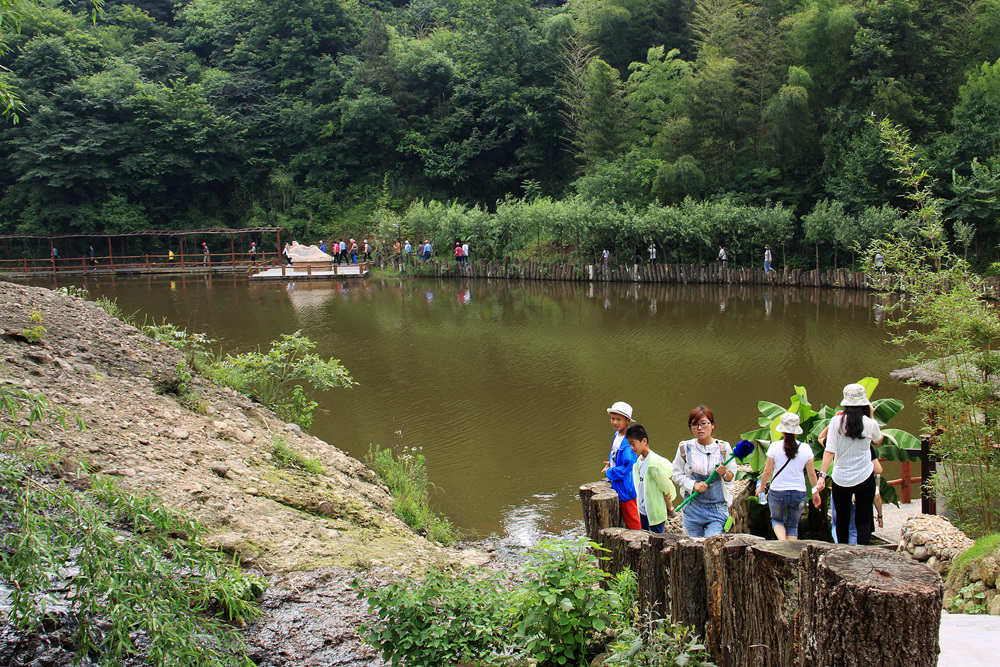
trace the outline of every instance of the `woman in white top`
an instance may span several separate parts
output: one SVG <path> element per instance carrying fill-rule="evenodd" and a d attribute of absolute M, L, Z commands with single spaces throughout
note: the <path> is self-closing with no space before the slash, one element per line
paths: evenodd
<path fill-rule="evenodd" d="M 838 543 L 848 544 L 852 497 L 856 504 L 855 519 L 858 545 L 870 545 L 872 529 L 872 510 L 876 485 L 874 467 L 870 454 L 870 446 L 881 444 L 883 437 L 864 388 L 861 384 L 849 384 L 844 389 L 843 411 L 832 418 L 828 427 L 820 437 L 820 442 L 826 446 L 815 491 L 820 492 L 825 488 L 827 472 L 832 463 L 832 498 L 837 514 L 836 528 Z"/>
<path fill-rule="evenodd" d="M 816 487 L 817 481 L 812 449 L 807 445 L 798 441 L 794 435 L 802 433 L 799 415 L 788 412 L 783 414 L 776 430 L 785 435 L 782 440 L 772 442 L 767 452 L 767 460 L 757 488 L 758 496 L 762 493 L 771 479 L 771 484 L 768 493 L 768 503 L 771 513 L 772 528 L 779 540 L 796 539 L 799 521 L 804 510 L 807 491 L 803 470 L 807 472 L 812 487 Z M 820 507 L 820 495 L 813 493 L 813 502 L 816 507 Z M 774 473 L 776 465 L 778 472 Z"/>
<path fill-rule="evenodd" d="M 732 452 L 730 443 L 714 438 L 715 423 L 713 412 L 702 404 L 690 412 L 687 422 L 695 438 L 681 442 L 672 465 L 674 482 L 688 495 L 695 491 L 699 493 L 682 511 L 682 521 L 685 534 L 694 537 L 707 537 L 722 533 L 729 518 L 728 506 L 732 503 L 731 485 L 737 472 L 737 464 L 733 459 L 727 466 L 724 462 Z M 708 480 L 714 471 L 717 475 L 709 484 Z"/>

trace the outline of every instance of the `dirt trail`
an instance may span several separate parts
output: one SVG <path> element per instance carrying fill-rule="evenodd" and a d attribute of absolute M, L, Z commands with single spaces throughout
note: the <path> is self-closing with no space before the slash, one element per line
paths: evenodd
<path fill-rule="evenodd" d="M 148 493 L 203 522 L 214 545 L 271 576 L 272 587 L 264 600 L 267 616 L 248 633 L 264 665 L 371 665 L 371 652 L 357 645 L 353 629 L 364 613 L 346 585 L 357 571 L 389 578 L 403 576 L 437 562 L 485 563 L 489 557 L 475 550 L 444 549 L 416 535 L 392 514 L 390 494 L 364 465 L 333 446 L 281 421 L 268 409 L 235 392 L 193 378 L 192 385 L 201 397 L 202 415 L 184 406 L 175 395 L 156 392 L 156 388 L 175 379 L 182 352 L 154 341 L 109 315 L 96 303 L 38 288 L 0 282 L 0 380 L 40 394 L 84 420 L 86 431 L 42 425 L 35 428 L 37 440 L 62 458 L 65 479 L 82 486 L 86 481 L 76 479 L 77 462 L 86 462 L 95 472 L 116 477 L 137 492 Z M 290 447 L 324 464 L 325 476 L 277 466 L 271 455 L 275 436 L 283 437 Z M 36 324 L 30 318 L 36 311 L 46 332 L 42 342 L 29 343 L 20 333 Z"/>

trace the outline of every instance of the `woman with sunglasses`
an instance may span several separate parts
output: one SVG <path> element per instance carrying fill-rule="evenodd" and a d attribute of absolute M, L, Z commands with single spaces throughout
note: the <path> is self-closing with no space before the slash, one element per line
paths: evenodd
<path fill-rule="evenodd" d="M 694 537 L 707 537 L 722 533 L 729 516 L 728 507 L 732 500 L 730 487 L 737 471 L 735 459 L 727 465 L 722 464 L 732 452 L 730 443 L 714 438 L 715 423 L 712 411 L 703 405 L 692 410 L 688 417 L 688 426 L 695 437 L 680 443 L 673 464 L 673 481 L 686 495 L 699 492 L 683 510 L 682 517 L 685 534 Z M 718 473 L 711 483 L 706 482 L 713 472 Z"/>

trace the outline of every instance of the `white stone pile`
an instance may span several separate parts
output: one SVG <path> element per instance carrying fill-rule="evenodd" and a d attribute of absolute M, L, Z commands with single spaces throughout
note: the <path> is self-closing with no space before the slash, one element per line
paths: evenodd
<path fill-rule="evenodd" d="M 973 541 L 947 519 L 939 516 L 921 514 L 909 518 L 903 523 L 902 536 L 896 551 L 902 556 L 925 563 L 929 567 L 945 577 L 953 561 L 965 550 L 973 545 Z"/>

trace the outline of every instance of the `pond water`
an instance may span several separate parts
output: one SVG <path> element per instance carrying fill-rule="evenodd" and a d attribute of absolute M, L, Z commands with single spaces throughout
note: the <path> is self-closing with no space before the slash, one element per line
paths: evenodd
<path fill-rule="evenodd" d="M 889 379 L 889 371 L 900 366 L 900 351 L 889 344 L 877 298 L 867 293 L 843 290 L 702 285 L 599 284 L 416 279 L 252 284 L 238 276 L 76 279 L 94 296 L 109 296 L 128 312 L 210 334 L 230 350 L 262 344 L 299 329 L 318 343 L 317 353 L 341 359 L 359 386 L 316 396 L 321 406 L 311 433 L 362 459 L 372 443 L 425 455 L 435 503 L 458 527 L 482 536 L 495 533 L 511 544 L 529 544 L 544 536 L 574 530 L 581 524 L 578 485 L 599 479 L 613 436 L 605 408 L 621 399 L 634 405 L 636 419 L 648 429 L 652 449 L 672 459 L 679 441 L 689 437 L 685 415 L 701 402 L 715 411 L 719 437 L 735 443 L 741 433 L 757 427 L 759 399 L 787 405 L 795 384 L 806 386 L 813 406 L 839 402 L 843 385 L 869 375 L 881 379 L 876 397 L 895 396 L 908 406 L 891 424 L 918 433 L 920 418 L 913 406 L 914 389 Z"/>

